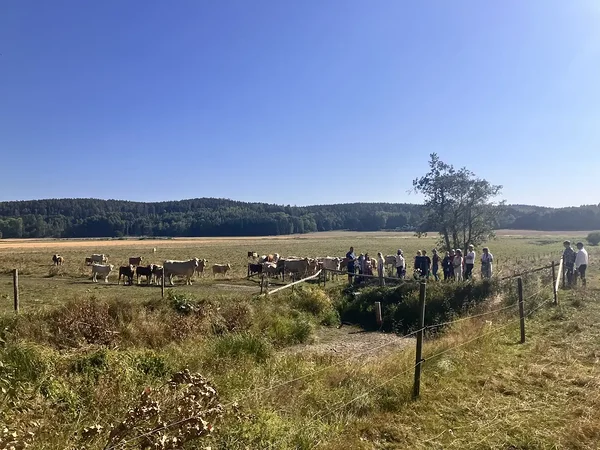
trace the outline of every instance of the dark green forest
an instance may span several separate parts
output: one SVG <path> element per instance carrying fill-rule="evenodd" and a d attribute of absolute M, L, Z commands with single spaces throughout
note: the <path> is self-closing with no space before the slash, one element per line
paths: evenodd
<path fill-rule="evenodd" d="M 54 199 L 27 201 L 0 202 L 0 238 L 31 238 L 60 237 L 64 238 L 142 236 L 174 237 L 179 236 L 254 236 L 275 235 L 335 230 L 371 231 L 382 230 L 415 230 L 423 221 L 421 204 L 366 203 L 341 204 L 300 207 L 258 203 L 250 203 L 214 198 L 201 198 L 188 200 L 148 203 L 113 200 L 85 199 Z M 600 230 L 600 207 L 597 205 L 558 209 L 519 205 L 504 206 L 505 210 L 500 223 L 496 224 L 497 228 L 540 230 Z"/>

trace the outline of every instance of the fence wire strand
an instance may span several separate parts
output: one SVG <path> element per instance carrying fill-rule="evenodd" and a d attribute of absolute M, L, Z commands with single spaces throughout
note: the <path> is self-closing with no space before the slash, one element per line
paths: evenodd
<path fill-rule="evenodd" d="M 474 316 L 465 317 L 454 321 L 441 323 L 421 328 L 401 337 L 397 340 L 388 342 L 377 347 L 369 349 L 338 361 L 330 365 L 295 378 L 266 388 L 256 390 L 249 393 L 236 400 L 223 405 L 224 409 L 253 396 L 276 389 L 312 376 L 338 366 L 350 360 L 371 352 L 373 352 L 412 336 L 420 332 L 433 327 L 437 327 L 503 311 L 518 305 L 516 304 L 485 313 Z M 405 374 L 415 369 L 417 364 L 397 374 L 347 402 L 338 403 L 336 407 L 314 416 L 321 419 L 351 404 Z M 421 364 L 458 348 L 466 345 L 488 335 L 501 331 L 506 328 L 517 323 L 520 319 L 511 321 L 486 333 L 480 335 L 423 359 Z M 194 416 L 183 419 L 139 435 L 118 443 L 114 445 L 105 447 L 104 450 L 113 450 L 139 439 L 176 426 L 194 419 Z M 528 317 L 551 300 L 546 300 L 523 316 Z M 524 301 L 532 298 L 538 295 L 548 286 L 544 285 L 540 290 L 528 297 Z M 320 441 L 311 448 L 315 448 L 322 442 Z M 540 268 L 539 270 L 550 268 L 548 267 Z M 515 278 L 521 275 L 517 275 L 509 278 Z"/>

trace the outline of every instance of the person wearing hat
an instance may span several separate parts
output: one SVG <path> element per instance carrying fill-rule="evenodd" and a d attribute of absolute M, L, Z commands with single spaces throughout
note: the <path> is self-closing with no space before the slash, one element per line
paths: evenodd
<path fill-rule="evenodd" d="M 563 242 L 564 249 L 563 254 L 563 264 L 566 277 L 567 281 L 567 286 L 572 288 L 573 282 L 574 269 L 576 254 L 571 245 L 571 243 L 568 239 Z"/>
<path fill-rule="evenodd" d="M 586 272 L 587 266 L 589 261 L 588 254 L 582 242 L 578 242 L 576 245 L 578 249 L 575 260 L 575 267 L 577 275 L 581 278 L 583 286 L 586 286 Z"/>
<path fill-rule="evenodd" d="M 405 259 L 403 255 L 403 251 L 400 249 L 398 249 L 396 257 L 396 261 L 395 264 L 397 272 L 397 277 L 401 279 L 403 279 L 405 275 Z"/>

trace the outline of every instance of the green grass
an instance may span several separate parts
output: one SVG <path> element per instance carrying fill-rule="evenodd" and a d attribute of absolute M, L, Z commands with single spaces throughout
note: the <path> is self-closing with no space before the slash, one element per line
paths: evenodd
<path fill-rule="evenodd" d="M 519 330 L 512 313 L 465 321 L 427 339 L 423 355 L 427 358 L 509 323 L 506 328 L 424 362 L 420 400 L 411 402 L 414 341 L 403 348 L 393 340 L 384 350 L 365 332 L 366 345 L 357 350 L 338 336 L 336 342 L 322 341 L 339 322 L 337 284 L 328 284 L 327 294 L 312 286 L 261 299 L 245 292 L 224 289 L 211 280 L 201 280 L 192 287 L 178 286 L 162 301 L 159 288 L 95 285 L 77 271 L 77 260 L 92 252 L 88 247 L 61 252 L 68 259 L 62 273 L 48 278 L 50 252 L 28 249 L 19 254 L 0 248 L 0 259 L 3 269 L 20 263 L 23 313 L 16 317 L 10 310 L 12 289 L 8 275 L 0 277 L 6 312 L 0 318 L 0 423 L 36 448 L 104 448 L 110 424 L 121 422 L 147 386 L 160 393 L 171 375 L 185 368 L 209 378 L 226 410 L 213 435 L 201 442 L 216 449 L 274 448 L 278 449 L 465 448 L 595 448 L 600 438 L 598 379 L 600 295 L 596 265 L 591 266 L 588 290 L 561 292 L 561 307 L 544 307 L 527 320 L 527 343 L 518 345 Z M 433 241 L 386 233 L 260 240 L 209 242 L 196 249 L 165 247 L 165 258 L 206 257 L 239 265 L 226 283 L 246 285 L 243 278 L 247 250 L 312 256 L 341 254 L 352 242 L 358 251 L 392 253 L 399 245 L 407 253 L 432 246 Z M 518 259 L 522 268 L 538 263 L 527 258 L 559 250 L 563 238 L 500 238 L 489 245 L 499 260 Z M 97 242 L 97 251 L 111 254 L 111 260 L 145 253 L 136 240 L 128 247 L 110 248 L 110 242 Z M 539 277 L 525 278 L 526 296 L 538 291 Z M 84 439 L 82 431 L 99 425 L 104 427 L 100 433 Z M 7 442 L 0 429 L 0 444 Z"/>

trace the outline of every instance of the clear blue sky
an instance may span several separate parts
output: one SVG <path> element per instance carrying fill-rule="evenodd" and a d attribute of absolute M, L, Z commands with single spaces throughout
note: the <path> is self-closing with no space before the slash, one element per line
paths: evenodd
<path fill-rule="evenodd" d="M 0 200 L 64 197 L 92 197 L 150 201 L 208 196 L 299 205 L 357 201 L 420 202 L 418 196 L 406 194 L 412 180 L 427 170 L 428 153 L 437 152 L 445 162 L 466 167 L 504 187 L 503 196 L 508 202 L 558 206 L 600 202 L 600 3 L 596 0 L 409 1 L 401 0 L 286 0 L 160 1 L 122 0 L 82 1 L 3 0 L 0 6 Z"/>

